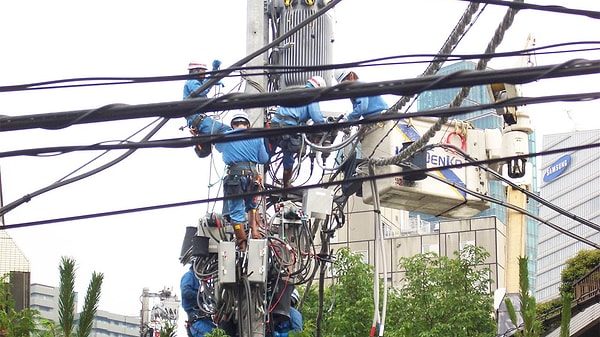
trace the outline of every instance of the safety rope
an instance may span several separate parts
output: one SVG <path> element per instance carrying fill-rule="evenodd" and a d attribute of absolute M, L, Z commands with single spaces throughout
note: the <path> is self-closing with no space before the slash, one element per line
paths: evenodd
<path fill-rule="evenodd" d="M 398 165 L 422 149 L 443 125 L 448 121 L 448 117 L 440 117 L 422 137 L 410 145 L 403 151 L 397 155 L 389 158 L 377 158 L 368 160 L 371 164 L 377 166 Z M 504 35 L 513 22 L 518 9 L 509 8 L 506 13 L 502 21 L 496 30 L 492 39 L 489 43 L 485 51 L 485 55 L 492 55 L 503 39 Z M 468 95 L 470 91 L 471 87 L 463 87 L 450 104 L 449 108 L 459 107 L 463 101 Z M 490 56 L 480 59 L 476 66 L 476 70 L 484 70 L 491 58 Z M 523 0 L 515 0 L 515 2 L 523 2 Z M 445 76 L 447 77 L 452 76 L 452 74 Z"/>

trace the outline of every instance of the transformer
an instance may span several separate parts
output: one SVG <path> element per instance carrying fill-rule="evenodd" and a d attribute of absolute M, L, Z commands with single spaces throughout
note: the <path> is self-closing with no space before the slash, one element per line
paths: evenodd
<path fill-rule="evenodd" d="M 377 187 L 381 206 L 433 215 L 438 217 L 459 218 L 471 217 L 489 208 L 490 203 L 463 191 L 451 184 L 460 186 L 484 195 L 489 195 L 487 173 L 476 165 L 457 168 L 441 168 L 445 166 L 465 163 L 466 159 L 457 152 L 441 147 L 434 147 L 421 154 L 422 162 L 419 167 L 439 168 L 441 169 L 428 172 L 452 184 L 443 182 L 426 175 L 416 175 L 410 176 L 402 175 L 403 167 L 395 165 L 375 167 L 375 175 L 396 174 L 393 176 L 375 180 Z M 413 118 L 406 121 L 377 123 L 364 138 L 361 144 L 361 156 L 366 157 L 391 157 L 396 155 L 413 142 L 419 139 L 436 122 L 435 118 Z M 450 144 L 456 146 L 477 160 L 487 159 L 486 138 L 487 133 L 483 130 L 469 128 L 467 123 L 457 121 L 444 125 L 427 144 Z M 373 205 L 373 195 L 370 181 L 365 181 L 362 187 L 363 202 Z"/>
<path fill-rule="evenodd" d="M 333 47 L 333 18 L 329 14 L 325 13 L 285 40 L 280 47 L 275 49 L 274 64 L 293 67 L 319 66 L 333 63 L 332 51 Z M 279 16 L 278 25 L 279 34 L 283 35 L 317 12 L 325 4 L 320 1 L 309 5 L 302 1 L 290 3 L 286 6 L 279 8 L 281 12 Z M 280 89 L 292 87 L 304 87 L 307 81 L 311 76 L 318 75 L 324 78 L 328 86 L 332 84 L 332 71 L 318 70 L 314 71 L 292 71 L 282 74 L 280 80 Z"/>

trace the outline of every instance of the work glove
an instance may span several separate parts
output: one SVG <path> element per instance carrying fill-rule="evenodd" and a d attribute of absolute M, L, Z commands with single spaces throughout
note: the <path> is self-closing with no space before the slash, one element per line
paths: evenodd
<path fill-rule="evenodd" d="M 212 64 L 212 70 L 214 71 L 219 69 L 221 64 L 221 62 L 222 61 L 215 59 Z"/>

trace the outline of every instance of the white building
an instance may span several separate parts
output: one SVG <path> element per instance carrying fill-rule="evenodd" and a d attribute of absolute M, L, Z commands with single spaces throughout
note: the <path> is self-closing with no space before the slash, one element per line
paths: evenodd
<path fill-rule="evenodd" d="M 541 197 L 553 204 L 577 216 L 588 220 L 595 224 L 600 224 L 600 172 L 598 168 L 600 153 L 596 147 L 582 150 L 562 152 L 542 157 L 542 168 Z M 565 260 L 575 256 L 580 250 L 590 250 L 595 248 L 570 237 L 555 230 L 544 224 L 539 224 L 539 236 L 536 298 L 537 302 L 544 302 L 560 296 L 559 289 L 561 282 L 561 273 L 565 265 Z M 543 136 L 543 151 L 556 150 L 569 147 L 597 144 L 600 140 L 600 130 L 589 130 Z M 578 222 L 546 206 L 541 205 L 539 213 L 541 218 L 577 235 L 600 245 L 600 231 Z"/>
<path fill-rule="evenodd" d="M 95 316 L 90 337 L 102 337 L 106 336 L 117 337 L 140 337 L 140 318 L 137 316 L 127 316 L 98 310 Z M 32 309 L 36 309 L 40 311 L 42 317 L 58 323 L 58 287 L 54 287 L 35 283 L 31 285 L 31 299 L 30 304 Z M 79 316 L 78 313 L 75 318 L 77 320 Z M 77 293 L 76 295 L 76 303 L 77 301 Z"/>

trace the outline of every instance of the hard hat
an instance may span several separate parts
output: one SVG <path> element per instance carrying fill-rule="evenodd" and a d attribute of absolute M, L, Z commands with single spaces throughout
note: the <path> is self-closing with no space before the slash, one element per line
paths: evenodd
<path fill-rule="evenodd" d="M 341 83 L 343 79 L 347 77 L 352 71 L 351 69 L 336 69 L 334 73 L 336 80 L 339 83 Z"/>
<path fill-rule="evenodd" d="M 326 87 L 326 82 L 323 77 L 316 75 L 318 76 L 312 76 L 309 80 L 308 78 L 307 84 L 310 84 L 312 87 L 317 88 L 322 87 Z"/>
<path fill-rule="evenodd" d="M 291 294 L 291 301 L 292 305 L 294 305 L 298 303 L 299 299 L 299 293 L 297 289 L 294 289 L 292 293 Z"/>
<path fill-rule="evenodd" d="M 237 111 L 232 117 L 230 125 L 233 129 L 233 126 L 234 122 L 238 122 L 242 121 L 250 125 L 250 121 L 248 115 L 243 111 Z"/>
<path fill-rule="evenodd" d="M 191 60 L 188 66 L 188 70 L 197 69 L 201 69 L 208 70 L 207 64 L 195 60 Z"/>

